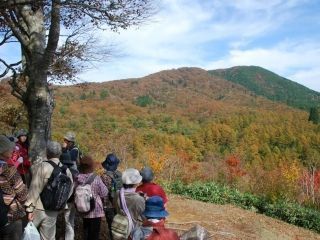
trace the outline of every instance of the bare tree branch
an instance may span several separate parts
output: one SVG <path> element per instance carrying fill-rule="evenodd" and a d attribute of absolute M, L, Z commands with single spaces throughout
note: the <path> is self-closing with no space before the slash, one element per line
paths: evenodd
<path fill-rule="evenodd" d="M 4 60 L 2 59 L 0 59 L 0 61 L 5 67 L 6 68 L 3 73 L 0 74 L 0 78 L 1 78 L 7 75 L 9 71 L 12 71 L 13 75 L 12 74 L 11 79 L 9 82 L 12 88 L 12 94 L 16 97 L 22 101 L 24 101 L 25 91 L 19 86 L 17 81 L 18 75 L 17 71 L 15 67 L 19 66 L 21 63 L 21 61 L 15 63 L 9 64 Z"/>
<path fill-rule="evenodd" d="M 4 18 L 6 22 L 12 31 L 14 35 L 19 41 L 23 47 L 27 50 L 28 49 L 28 45 L 27 36 L 23 35 L 20 31 L 18 26 L 16 24 L 6 12 L 2 11 L 0 13 Z"/>
<path fill-rule="evenodd" d="M 9 82 L 9 83 L 12 88 L 11 94 L 16 97 L 23 102 L 25 102 L 26 97 L 26 91 L 23 90 L 18 84 L 18 78 L 23 76 L 17 74 L 15 71 L 11 78 Z"/>
<path fill-rule="evenodd" d="M 13 38 L 13 35 L 11 31 L 7 31 L 4 35 L 4 36 L 1 42 L 0 41 L 0 46 L 1 46 L 6 43 L 8 43 L 8 41 L 12 36 Z"/>
<path fill-rule="evenodd" d="M 21 61 L 11 64 L 8 64 L 7 62 L 0 58 L 0 62 L 6 67 L 6 69 L 1 75 L 0 73 L 0 78 L 1 78 L 7 75 L 7 74 L 10 70 L 13 71 L 17 71 L 13 68 L 16 66 L 20 65 L 21 63 Z"/>

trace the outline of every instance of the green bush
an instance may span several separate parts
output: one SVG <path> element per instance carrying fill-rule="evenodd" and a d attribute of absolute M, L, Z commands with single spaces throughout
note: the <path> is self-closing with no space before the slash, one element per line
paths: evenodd
<path fill-rule="evenodd" d="M 135 104 L 141 107 L 145 107 L 149 105 L 153 104 L 153 100 L 150 96 L 146 95 L 144 96 L 140 96 L 135 100 Z"/>
<path fill-rule="evenodd" d="M 86 94 L 84 93 L 82 93 L 79 98 L 81 100 L 86 100 L 87 98 Z"/>
<path fill-rule="evenodd" d="M 100 99 L 102 100 L 106 99 L 109 95 L 109 94 L 108 90 L 104 89 L 100 91 Z"/>
<path fill-rule="evenodd" d="M 292 224 L 312 230 L 320 233 L 320 212 L 311 208 L 304 207 L 298 204 L 289 202 L 282 200 L 283 201 L 272 202 L 266 198 L 247 193 L 243 193 L 237 190 L 211 182 L 203 183 L 199 182 L 186 185 L 180 182 L 175 182 L 166 186 L 173 193 L 191 197 L 192 199 L 219 204 L 233 204 L 242 208 L 256 211 L 256 212 L 264 214 L 268 216 L 276 218 Z"/>

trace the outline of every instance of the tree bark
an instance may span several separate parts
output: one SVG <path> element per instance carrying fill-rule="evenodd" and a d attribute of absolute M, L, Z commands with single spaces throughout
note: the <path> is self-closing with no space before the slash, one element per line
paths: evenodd
<path fill-rule="evenodd" d="M 30 150 L 29 154 L 33 163 L 37 163 L 46 159 L 46 146 L 47 142 L 51 137 L 51 117 L 53 112 L 54 102 L 53 97 L 49 88 L 47 81 L 47 77 L 45 73 L 34 70 L 30 75 L 29 84 L 33 84 L 29 88 L 27 97 L 26 106 L 28 111 L 29 123 L 29 130 L 31 134 L 30 139 Z"/>

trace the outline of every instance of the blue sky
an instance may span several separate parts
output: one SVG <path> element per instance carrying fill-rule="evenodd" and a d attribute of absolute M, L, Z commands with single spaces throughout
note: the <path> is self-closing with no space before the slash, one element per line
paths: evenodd
<path fill-rule="evenodd" d="M 181 0 L 157 0 L 159 11 L 147 22 L 138 28 L 134 27 L 128 30 L 117 33 L 109 31 L 97 32 L 97 36 L 102 44 L 116 44 L 114 55 L 107 63 L 95 64 L 93 68 L 80 75 L 81 81 L 105 81 L 129 78 L 142 77 L 158 71 L 182 67 L 198 67 L 208 70 L 243 65 L 255 65 L 263 67 L 315 90 L 320 91 L 320 0 Z M 18 49 L 11 46 L 11 48 L 0 48 L 0 55 L 12 58 L 19 57 Z"/>
<path fill-rule="evenodd" d="M 152 21 L 141 26 L 117 33 L 108 32 L 98 33 L 102 41 L 115 43 L 119 52 L 118 56 L 111 58 L 109 62 L 101 64 L 80 76 L 84 81 L 103 81 L 137 77 L 141 77 L 162 70 L 183 67 L 200 67 L 208 70 L 220 68 L 225 68 L 240 65 L 257 65 L 268 69 L 320 92 L 320 0 L 231 0 L 225 1 L 219 0 L 161 0 L 159 4 L 159 12 L 153 17 Z"/>

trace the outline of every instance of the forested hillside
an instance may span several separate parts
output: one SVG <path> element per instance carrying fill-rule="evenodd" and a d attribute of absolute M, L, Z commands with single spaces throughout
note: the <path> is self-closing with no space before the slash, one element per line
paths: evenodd
<path fill-rule="evenodd" d="M 142 78 L 100 83 L 81 84 L 72 86 L 54 87 L 56 102 L 52 126 L 53 139 L 61 140 L 64 133 L 69 130 L 76 132 L 81 149 L 93 155 L 98 161 L 102 161 L 106 153 L 113 151 L 123 159 L 122 167 L 131 166 L 137 167 L 147 164 L 152 166 L 160 180 L 181 180 L 187 182 L 212 180 L 235 186 L 243 191 L 247 191 L 274 199 L 283 198 L 306 203 L 317 204 L 318 199 L 317 192 L 320 181 L 320 175 L 317 170 L 320 163 L 320 126 L 308 122 L 308 112 L 263 98 L 242 86 L 210 74 L 204 70 L 196 68 L 184 68 L 180 69 L 164 71 Z M 3 86 L 2 108 L 9 106 L 16 107 L 12 97 L 7 97 L 9 93 Z M 1 128 L 2 132 L 9 132 L 9 119 L 2 121 Z M 6 111 L 1 111 L 2 119 L 5 119 Z"/>
<path fill-rule="evenodd" d="M 209 71 L 210 74 L 221 77 L 228 80 L 242 85 L 256 94 L 267 98 L 274 101 L 279 101 L 294 107 L 308 110 L 312 107 L 319 107 L 320 97 L 320 93 L 307 88 L 297 83 L 280 76 L 270 71 L 260 67 L 254 66 L 239 66 L 226 69 L 224 69 Z"/>

